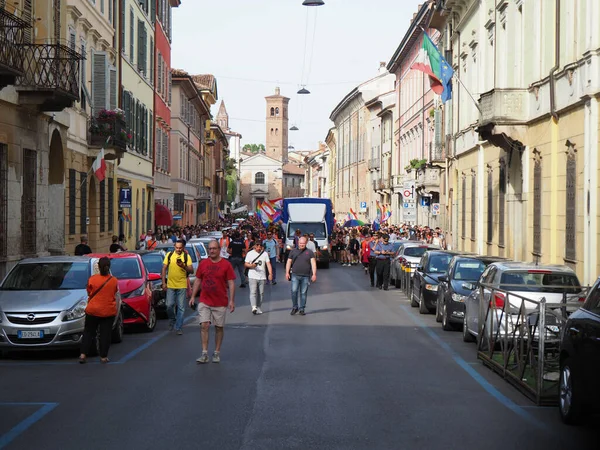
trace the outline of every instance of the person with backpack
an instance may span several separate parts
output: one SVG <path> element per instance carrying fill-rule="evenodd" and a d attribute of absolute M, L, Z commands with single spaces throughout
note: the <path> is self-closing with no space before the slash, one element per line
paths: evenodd
<path fill-rule="evenodd" d="M 177 335 L 183 335 L 182 331 L 186 299 L 186 293 L 188 285 L 188 277 L 193 271 L 192 260 L 188 253 L 184 251 L 185 242 L 178 240 L 174 246 L 174 251 L 168 252 L 163 261 L 162 276 L 162 287 L 166 292 L 166 306 L 168 317 L 170 322 L 169 331 L 176 330 Z"/>

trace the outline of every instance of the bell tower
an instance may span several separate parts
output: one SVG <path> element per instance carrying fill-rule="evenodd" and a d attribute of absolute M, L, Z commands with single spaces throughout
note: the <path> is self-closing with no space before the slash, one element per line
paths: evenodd
<path fill-rule="evenodd" d="M 223 100 L 221 102 L 217 116 L 217 122 L 221 129 L 225 132 L 229 131 L 229 117 Z"/>
<path fill-rule="evenodd" d="M 288 160 L 288 126 L 289 122 L 288 115 L 288 105 L 290 99 L 281 95 L 279 87 L 275 87 L 275 95 L 265 97 L 266 101 L 266 155 L 285 164 Z"/>

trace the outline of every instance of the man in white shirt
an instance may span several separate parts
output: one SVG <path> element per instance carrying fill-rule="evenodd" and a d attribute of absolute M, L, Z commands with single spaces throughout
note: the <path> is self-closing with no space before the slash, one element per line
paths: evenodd
<path fill-rule="evenodd" d="M 250 291 L 250 299 L 253 315 L 262 314 L 261 306 L 264 298 L 264 288 L 267 278 L 272 282 L 272 267 L 268 253 L 264 251 L 263 244 L 260 240 L 256 240 L 254 244 L 253 250 L 249 251 L 245 258 L 245 266 L 248 270 L 248 276 Z"/>

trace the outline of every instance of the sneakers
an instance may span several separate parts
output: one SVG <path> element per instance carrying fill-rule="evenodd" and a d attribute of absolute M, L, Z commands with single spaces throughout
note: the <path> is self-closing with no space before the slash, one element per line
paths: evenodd
<path fill-rule="evenodd" d="M 183 331 L 180 329 L 179 328 L 176 332 L 177 335 L 183 335 Z"/>
<path fill-rule="evenodd" d="M 293 307 L 290 313 L 290 315 L 296 315 L 294 314 L 298 313 L 298 309 L 297 307 Z"/>
<path fill-rule="evenodd" d="M 274 279 L 271 283 L 272 285 L 276 285 L 277 283 Z"/>
<path fill-rule="evenodd" d="M 305 315 L 305 311 L 304 309 L 300 309 L 299 312 L 299 314 L 303 316 Z"/>
<path fill-rule="evenodd" d="M 220 363 L 220 353 L 215 351 L 213 354 L 212 359 L 212 363 Z"/>
<path fill-rule="evenodd" d="M 209 362 L 208 352 L 203 352 L 200 358 L 199 358 L 195 361 L 199 364 L 205 364 Z"/>
<path fill-rule="evenodd" d="M 259 315 L 264 313 L 262 311 L 261 309 L 257 307 L 255 311 L 255 312 L 252 313 L 257 314 Z"/>
<path fill-rule="evenodd" d="M 252 314 L 255 315 L 257 314 L 257 309 L 258 308 L 254 307 L 252 309 Z"/>

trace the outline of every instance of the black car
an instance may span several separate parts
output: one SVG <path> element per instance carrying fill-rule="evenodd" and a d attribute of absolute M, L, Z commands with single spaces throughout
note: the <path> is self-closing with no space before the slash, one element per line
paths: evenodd
<path fill-rule="evenodd" d="M 490 256 L 464 255 L 457 255 L 451 260 L 448 270 L 448 274 L 438 277 L 439 283 L 436 306 L 436 321 L 441 322 L 444 330 L 449 331 L 457 329 L 463 322 L 465 311 L 464 301 L 476 288 L 481 275 L 487 266 L 493 262 L 506 260 L 505 258 Z"/>
<path fill-rule="evenodd" d="M 578 424 L 583 418 L 585 413 L 600 413 L 600 388 L 598 382 L 600 374 L 600 279 L 598 279 L 590 291 L 582 307 L 570 315 L 562 331 L 560 358 L 559 409 L 562 420 L 568 424 Z"/>
<path fill-rule="evenodd" d="M 423 256 L 414 274 L 411 294 L 412 298 L 411 306 L 418 304 L 420 314 L 427 314 L 435 310 L 437 301 L 437 293 L 439 281 L 439 277 L 446 274 L 451 260 L 458 253 L 454 252 L 439 250 L 429 250 Z"/>

